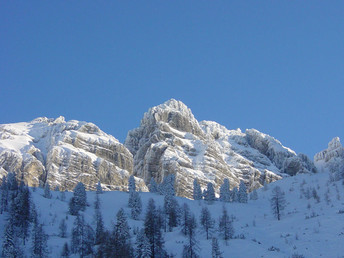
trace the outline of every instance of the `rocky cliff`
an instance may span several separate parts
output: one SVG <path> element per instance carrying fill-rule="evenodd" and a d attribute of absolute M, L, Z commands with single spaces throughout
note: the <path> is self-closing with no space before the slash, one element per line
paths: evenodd
<path fill-rule="evenodd" d="M 54 188 L 58 185 L 60 189 L 72 190 L 79 180 L 84 183 L 87 189 L 95 189 L 96 183 L 100 180 L 106 190 L 127 190 L 128 177 L 133 173 L 133 158 L 131 153 L 114 137 L 103 132 L 95 125 L 91 123 L 76 121 L 74 120 L 66 122 L 62 116 L 56 119 L 50 119 L 42 117 L 27 123 L 4 124 L 0 126 L 0 171 L 1 175 L 5 175 L 9 172 L 16 172 L 18 178 L 23 178 L 26 183 L 31 186 L 35 186 L 47 182 Z M 142 180 L 138 180 L 138 186 L 145 190 L 146 188 Z"/>
<path fill-rule="evenodd" d="M 319 171 L 326 172 L 326 171 L 334 173 L 341 172 L 341 170 L 344 175 L 344 147 L 341 145 L 339 137 L 334 137 L 328 144 L 328 148 L 318 153 L 314 156 L 314 160 L 315 164 Z"/>
<path fill-rule="evenodd" d="M 313 162 L 304 155 L 297 155 L 291 150 L 285 147 L 278 141 L 272 137 L 252 129 L 248 130 L 244 133 L 239 130 L 230 130 L 214 122 L 204 121 L 198 122 L 188 107 L 181 102 L 172 99 L 162 104 L 152 108 L 145 114 L 139 127 L 129 132 L 125 144 L 134 156 L 134 174 L 143 179 L 147 184 L 153 176 L 157 182 L 161 182 L 165 176 L 172 173 L 176 175 L 176 190 L 179 195 L 191 197 L 193 179 L 197 178 L 203 187 L 209 182 L 213 182 L 217 191 L 224 178 L 228 178 L 232 187 L 237 186 L 240 180 L 244 180 L 250 189 L 260 187 L 265 181 L 270 182 L 280 179 L 284 176 L 307 172 L 316 172 Z"/>

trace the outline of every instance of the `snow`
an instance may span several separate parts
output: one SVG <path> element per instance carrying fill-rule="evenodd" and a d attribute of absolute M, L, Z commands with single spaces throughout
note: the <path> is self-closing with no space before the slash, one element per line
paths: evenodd
<path fill-rule="evenodd" d="M 344 235 L 343 214 L 338 211 L 344 210 L 344 186 L 339 182 L 329 182 L 329 173 L 320 173 L 312 175 L 306 174 L 285 178 L 268 185 L 268 190 L 261 189 L 257 190 L 259 198 L 255 201 L 249 200 L 248 204 L 215 202 L 209 205 L 202 201 L 195 201 L 180 197 L 176 197 L 180 205 L 187 203 L 198 220 L 202 207 L 207 205 L 214 219 L 218 219 L 224 206 L 234 218 L 233 224 L 236 236 L 243 234 L 246 239 L 231 239 L 226 243 L 219 239 L 220 247 L 224 257 L 290 257 L 294 253 L 302 254 L 306 257 L 340 257 L 344 251 L 343 241 Z M 33 199 L 39 212 L 40 221 L 44 223 L 44 229 L 49 235 L 48 243 L 51 257 L 58 257 L 65 242 L 70 243 L 71 231 L 75 217 L 68 215 L 68 201 L 72 195 L 71 191 L 66 193 L 66 202 L 56 198 L 61 194 L 52 190 L 53 198 L 49 199 L 43 198 L 43 189 L 38 188 L 35 192 L 31 189 Z M 127 205 L 128 199 L 128 192 L 105 192 L 100 195 L 102 213 L 106 228 L 112 229 L 115 221 L 115 216 L 119 209 L 123 207 L 129 218 L 130 210 Z M 278 185 L 286 194 L 287 205 L 281 220 L 277 221 L 272 214 L 269 201 L 273 187 Z M 180 228 L 175 228 L 173 232 L 165 233 L 165 246 L 168 252 L 181 257 L 182 249 L 186 239 L 182 234 Z M 137 227 L 142 228 L 145 209 L 149 199 L 153 198 L 158 206 L 163 206 L 163 196 L 151 193 L 140 193 L 143 205 L 143 212 L 139 221 L 129 220 L 131 231 Z M 210 257 L 211 251 L 211 240 L 206 240 L 205 235 L 199 225 L 197 239 L 201 257 Z M 95 192 L 86 192 L 89 205 L 84 213 L 85 221 L 89 223 L 94 227 L 94 210 L 93 205 L 95 198 Z M 312 198 L 308 199 L 300 193 L 302 188 L 306 190 L 315 188 L 320 196 L 320 203 Z M 68 239 L 58 238 L 58 229 L 61 219 L 66 219 L 67 225 Z M 3 232 L 6 215 L 2 214 L 0 218 L 0 236 Z M 326 203 L 324 196 L 329 191 L 330 203 Z M 269 251 L 273 245 L 276 251 Z M 29 244 L 25 250 L 29 253 Z M 135 242 L 134 235 L 131 243 Z"/>

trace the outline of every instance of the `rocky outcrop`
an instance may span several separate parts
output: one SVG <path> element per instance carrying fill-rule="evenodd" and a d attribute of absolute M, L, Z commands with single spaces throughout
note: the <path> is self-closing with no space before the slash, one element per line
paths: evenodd
<path fill-rule="evenodd" d="M 230 130 L 214 122 L 207 121 L 197 122 L 190 109 L 181 102 L 171 99 L 163 104 L 152 108 L 145 114 L 139 127 L 129 132 L 124 145 L 132 152 L 134 159 L 134 174 L 148 183 L 153 176 L 157 182 L 162 182 L 164 177 L 172 173 L 176 176 L 177 195 L 192 197 L 192 180 L 196 177 L 204 189 L 208 181 L 214 184 L 217 191 L 224 178 L 228 178 L 232 187 L 237 186 L 242 179 L 252 189 L 260 187 L 265 181 L 270 182 L 280 179 L 284 176 L 292 175 L 303 172 L 316 172 L 310 168 L 312 163 L 309 159 L 304 161 L 304 156 L 298 156 L 272 137 L 261 133 L 253 129 L 247 130 L 243 134 L 240 129 Z"/>
<path fill-rule="evenodd" d="M 37 186 L 42 183 L 48 182 L 52 188 L 59 186 L 60 189 L 72 190 L 79 181 L 83 182 L 87 189 L 94 189 L 99 179 L 106 190 L 126 190 L 129 176 L 133 173 L 133 157 L 129 150 L 120 143 L 114 137 L 103 132 L 95 125 L 91 123 L 76 121 L 74 120 L 66 122 L 62 116 L 56 119 L 38 118 L 28 123 L 5 124 L 0 126 L 0 160 L 1 174 L 5 175 L 9 172 L 15 172 L 19 178 L 23 178 L 26 183 L 31 186 Z M 146 186 L 142 180 L 137 179 L 139 188 L 145 190 Z"/>
<path fill-rule="evenodd" d="M 341 172 L 339 171 L 344 170 L 344 147 L 341 145 L 339 137 L 335 137 L 330 142 L 329 141 L 328 148 L 314 155 L 314 162 L 319 171 L 326 171 L 334 173 Z"/>

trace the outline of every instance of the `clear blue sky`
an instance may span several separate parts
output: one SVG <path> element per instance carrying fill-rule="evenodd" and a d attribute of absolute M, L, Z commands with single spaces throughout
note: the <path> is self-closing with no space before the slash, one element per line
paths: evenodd
<path fill-rule="evenodd" d="M 62 115 L 68 120 L 73 119 L 93 122 L 106 132 L 111 134 L 123 142 L 128 131 L 138 126 L 145 110 L 172 98 L 180 100 L 189 106 L 198 120 L 212 120 L 231 128 L 255 128 L 273 136 L 297 152 L 306 153 L 312 158 L 315 153 L 325 148 L 333 136 L 344 138 L 344 1 L 140 1 L 84 1 L 0 1 L 0 123 L 28 121 L 40 116 L 55 117 Z"/>

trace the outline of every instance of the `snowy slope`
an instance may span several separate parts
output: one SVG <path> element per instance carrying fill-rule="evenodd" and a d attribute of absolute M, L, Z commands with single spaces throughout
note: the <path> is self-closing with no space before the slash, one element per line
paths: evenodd
<path fill-rule="evenodd" d="M 224 257 L 290 257 L 295 253 L 301 254 L 305 257 L 341 257 L 344 251 L 343 239 L 344 235 L 343 217 L 344 205 L 343 201 L 344 195 L 344 189 L 341 182 L 330 182 L 328 173 L 319 173 L 317 174 L 304 174 L 282 179 L 268 185 L 267 189 L 258 189 L 259 200 L 251 201 L 247 204 L 233 203 L 221 203 L 207 204 L 202 201 L 193 201 L 185 198 L 177 197 L 179 204 L 187 203 L 198 220 L 202 207 L 207 205 L 214 219 L 218 219 L 224 206 L 234 218 L 235 236 L 243 235 L 244 239 L 230 239 L 227 244 L 220 239 L 220 247 Z M 53 192 L 53 199 L 46 199 L 42 197 L 42 188 L 31 194 L 39 212 L 39 220 L 44 223 L 44 229 L 49 235 L 48 243 L 51 257 L 59 257 L 63 245 L 66 241 L 70 244 L 71 231 L 75 217 L 67 214 L 68 208 L 67 204 L 72 193 L 67 193 L 66 201 L 59 200 L 60 193 Z M 106 192 L 100 195 L 102 212 L 106 227 L 111 230 L 115 222 L 115 216 L 119 209 L 123 208 L 129 217 L 130 210 L 127 205 L 128 193 L 122 192 Z M 286 194 L 287 206 L 280 222 L 273 216 L 270 207 L 271 190 L 278 184 Z M 181 234 L 181 228 L 176 228 L 171 232 L 164 234 L 166 250 L 180 258 L 183 246 L 186 242 L 186 238 Z M 153 198 L 158 206 L 163 206 L 163 196 L 150 193 L 140 193 L 143 203 L 143 213 L 139 221 L 129 220 L 133 244 L 135 241 L 133 229 L 142 227 L 145 209 L 149 198 Z M 206 240 L 205 234 L 198 225 L 196 238 L 199 244 L 201 257 L 211 257 L 211 240 Z M 87 197 L 90 205 L 84 213 L 85 220 L 94 227 L 93 217 L 94 213 L 93 203 L 95 198 L 95 192 L 88 192 Z M 66 219 L 68 226 L 68 238 L 64 239 L 58 237 L 58 225 L 62 219 Z M 308 192 L 316 189 L 320 202 L 311 197 Z M 0 235 L 2 235 L 5 215 L 0 215 Z M 25 248 L 28 255 L 30 246 Z M 214 236 L 219 236 L 215 231 Z"/>

